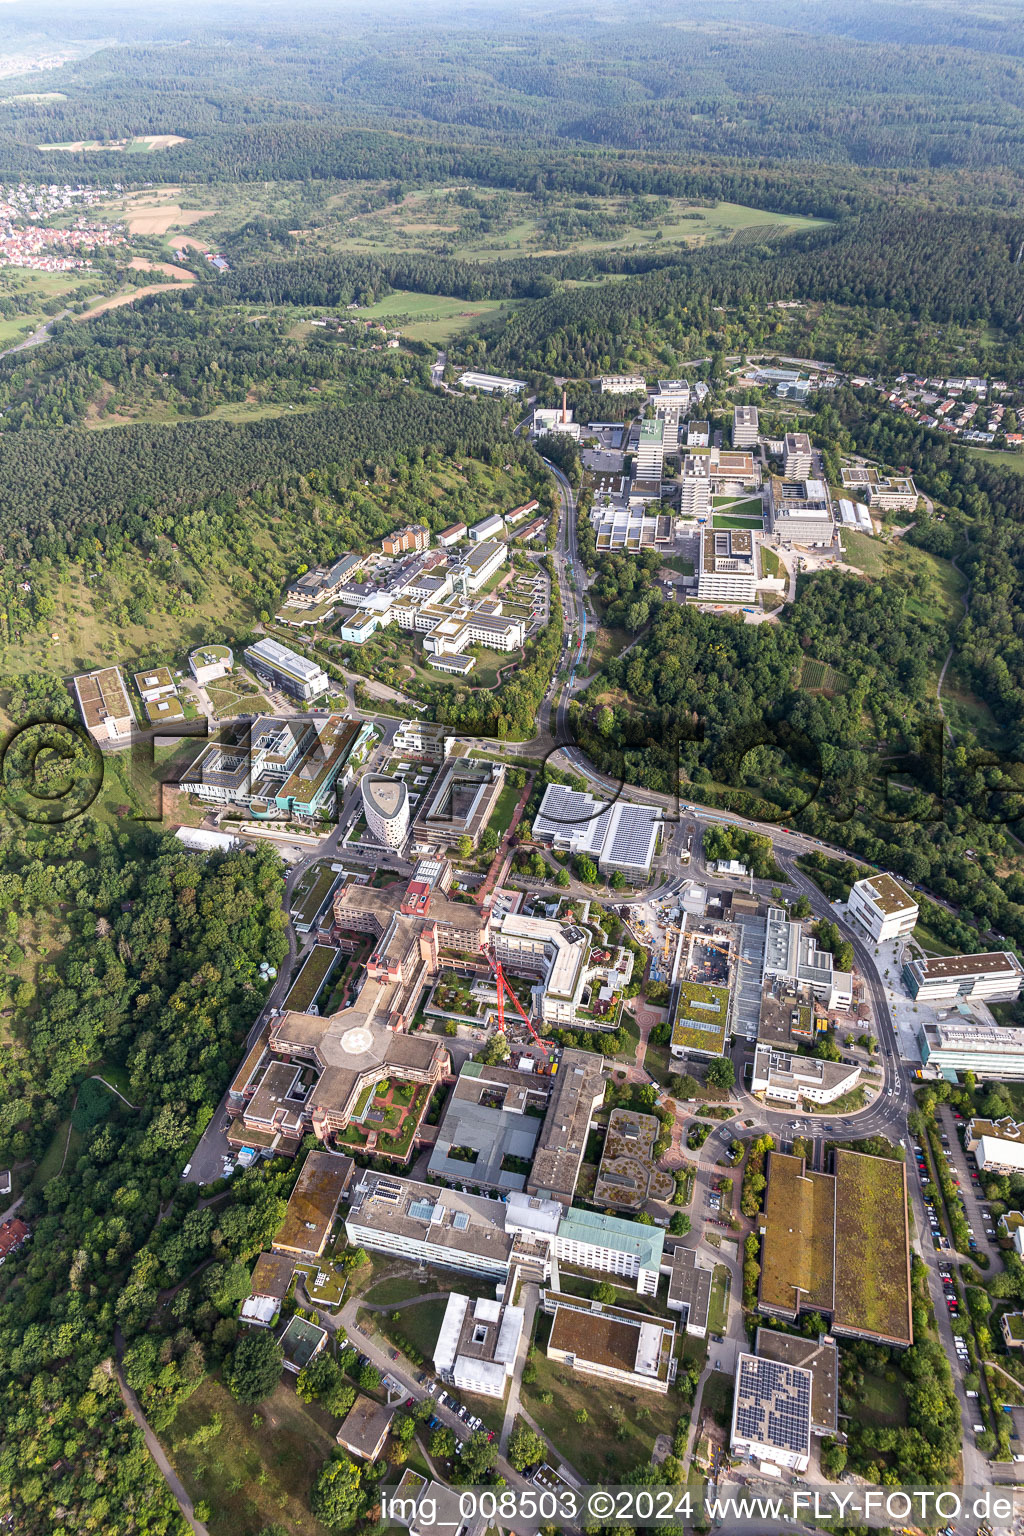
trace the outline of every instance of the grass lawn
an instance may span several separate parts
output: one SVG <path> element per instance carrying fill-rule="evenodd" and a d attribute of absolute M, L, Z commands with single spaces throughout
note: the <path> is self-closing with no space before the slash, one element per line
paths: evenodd
<path fill-rule="evenodd" d="M 500 792 L 487 827 L 497 833 L 499 838 L 507 831 L 511 821 L 522 790 L 511 784 L 506 784 Z"/>
<path fill-rule="evenodd" d="M 619 655 L 630 642 L 632 637 L 623 629 L 600 627 L 596 632 L 592 643 L 590 664 L 595 671 L 601 670 L 608 660 Z M 692 564 L 689 571 L 692 575 Z"/>
<path fill-rule="evenodd" d="M 194 1501 L 204 1499 L 213 1511 L 206 1523 L 213 1536 L 255 1536 L 271 1522 L 281 1522 L 293 1536 L 318 1536 L 326 1529 L 309 1514 L 308 1495 L 317 1471 L 335 1448 L 330 1417 L 301 1403 L 289 1381 L 282 1383 L 258 1409 L 262 1424 L 253 1428 L 253 1408 L 237 1404 L 217 1380 L 209 1377 L 181 1407 L 162 1440 L 170 1458 Z M 219 1431 L 203 1442 L 215 1424 Z"/>
<path fill-rule="evenodd" d="M 712 1372 L 704 1384 L 701 1400 L 701 1413 L 703 1417 L 712 1418 L 721 1428 L 728 1428 L 731 1423 L 734 1389 L 734 1377 L 724 1372 Z"/>
<path fill-rule="evenodd" d="M 865 1373 L 863 1390 L 858 1400 L 854 1416 L 859 1420 L 880 1426 L 903 1426 L 906 1422 L 906 1401 L 899 1382 L 890 1382 L 879 1376 Z"/>
<path fill-rule="evenodd" d="M 412 340 L 442 343 L 506 307 L 503 301 L 488 300 L 472 301 L 441 295 L 425 294 L 399 290 L 369 307 L 354 312 L 355 318 L 379 320 L 388 323 Z"/>
<path fill-rule="evenodd" d="M 523 1404 L 569 1463 L 589 1482 L 622 1481 L 626 1473 L 650 1457 L 657 1434 L 672 1434 L 680 1411 L 679 1399 L 671 1392 L 665 1397 L 649 1392 L 617 1388 L 612 1383 L 575 1374 L 561 1362 L 550 1361 L 539 1347 L 533 1359 L 538 1379 L 522 1388 Z M 584 1426 L 576 1425 L 576 1414 L 584 1408 L 588 1417 Z M 650 1418 L 638 1418 L 637 1409 L 649 1409 Z M 551 1403 L 541 1402 L 544 1393 L 551 1393 Z"/>
<path fill-rule="evenodd" d="M 447 1299 L 421 1302 L 402 1308 L 397 1322 L 392 1322 L 389 1314 L 377 1314 L 376 1320 L 382 1331 L 398 1343 L 400 1338 L 405 1339 L 415 1347 L 426 1360 L 431 1361 L 444 1316 L 447 1303 Z M 451 1287 L 456 1288 L 450 1280 Z"/>
<path fill-rule="evenodd" d="M 758 531 L 763 528 L 763 516 L 739 516 L 732 514 L 726 514 L 714 513 L 712 520 L 715 529 L 744 529 Z"/>
<path fill-rule="evenodd" d="M 970 455 L 990 464 L 1015 470 L 1019 473 L 1024 474 L 1024 452 L 1017 450 L 998 450 L 979 447 L 969 447 L 967 451 Z"/>
<path fill-rule="evenodd" d="M 739 498 L 726 495 L 719 495 L 712 498 L 713 509 L 715 513 L 728 513 L 734 516 L 745 517 L 756 517 L 760 522 L 763 512 L 763 503 L 760 496 L 746 497 Z"/>
<path fill-rule="evenodd" d="M 714 1270 L 709 1312 L 709 1333 L 725 1334 L 728 1314 L 728 1301 L 731 1284 L 730 1270 L 724 1265 L 716 1265 Z"/>
<path fill-rule="evenodd" d="M 766 546 L 761 545 L 761 559 L 762 569 L 765 576 L 774 577 L 778 576 L 780 572 L 780 561 L 777 553 Z"/>

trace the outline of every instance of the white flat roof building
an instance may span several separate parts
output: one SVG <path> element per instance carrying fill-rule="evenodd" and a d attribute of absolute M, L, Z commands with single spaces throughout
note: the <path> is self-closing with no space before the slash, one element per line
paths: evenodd
<path fill-rule="evenodd" d="M 768 1043 L 756 1046 L 751 1082 L 751 1092 L 764 1094 L 766 1099 L 796 1105 L 802 1100 L 819 1104 L 828 1104 L 856 1088 L 860 1080 L 860 1066 L 825 1061 L 787 1051 L 776 1051 Z"/>
<path fill-rule="evenodd" d="M 470 370 L 462 374 L 458 381 L 461 387 L 477 389 L 483 392 L 513 395 L 521 394 L 526 386 L 525 381 Z"/>
<path fill-rule="evenodd" d="M 735 1455 L 798 1472 L 806 1471 L 810 1458 L 812 1373 L 804 1368 L 744 1353 L 739 1355 L 737 1364 L 730 1446 Z"/>
<path fill-rule="evenodd" d="M 303 701 L 313 700 L 329 690 L 329 677 L 318 663 L 300 655 L 270 638 L 263 638 L 246 648 L 244 654 L 246 662 L 256 674 Z"/>
<path fill-rule="evenodd" d="M 734 407 L 732 445 L 734 449 L 755 447 L 757 443 L 759 434 L 759 423 L 757 407 L 750 405 L 738 405 Z"/>
<path fill-rule="evenodd" d="M 602 376 L 599 380 L 602 393 L 618 395 L 635 393 L 640 394 L 645 393 L 647 388 L 646 380 L 642 376 L 628 375 Z"/>
<path fill-rule="evenodd" d="M 1014 952 L 991 952 L 982 954 L 945 956 L 927 956 L 904 963 L 903 978 L 914 1000 L 933 1004 L 952 1003 L 969 998 L 980 998 L 992 1001 L 1013 1001 L 1019 996 L 1024 982 L 1024 968 Z"/>
<path fill-rule="evenodd" d="M 525 1315 L 522 1308 L 486 1298 L 472 1300 L 464 1294 L 451 1292 L 434 1352 L 434 1364 L 440 1378 L 461 1390 L 501 1399 L 513 1371 L 522 1335 Z"/>
<path fill-rule="evenodd" d="M 884 873 L 857 881 L 851 889 L 848 907 L 850 917 L 856 920 L 878 943 L 910 934 L 916 925 L 919 913 L 919 906 L 892 875 Z"/>
<path fill-rule="evenodd" d="M 408 838 L 410 827 L 410 809 L 408 788 L 403 780 L 368 773 L 361 780 L 361 795 L 364 813 L 370 834 L 383 846 L 395 850 L 402 848 Z"/>
<path fill-rule="evenodd" d="M 970 1070 L 980 1079 L 1016 1081 L 1024 1080 L 1024 1029 L 968 1022 L 962 1018 L 925 1023 L 918 1034 L 922 1062 L 944 1073 Z"/>

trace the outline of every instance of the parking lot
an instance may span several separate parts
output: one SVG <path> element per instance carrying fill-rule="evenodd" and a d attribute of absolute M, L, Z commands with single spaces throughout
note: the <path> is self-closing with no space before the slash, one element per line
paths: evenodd
<path fill-rule="evenodd" d="M 944 1152 L 952 1153 L 947 1159 L 958 1181 L 968 1225 L 979 1248 L 1001 1267 L 1001 1259 L 994 1222 L 986 1213 L 988 1206 L 982 1191 L 974 1158 L 964 1151 L 961 1134 L 965 1122 L 956 1120 L 954 1111 L 947 1105 L 940 1105 L 938 1118 Z"/>

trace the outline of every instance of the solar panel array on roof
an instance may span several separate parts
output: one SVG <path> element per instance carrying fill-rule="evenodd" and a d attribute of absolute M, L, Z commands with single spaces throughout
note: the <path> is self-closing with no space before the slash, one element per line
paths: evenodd
<path fill-rule="evenodd" d="M 810 1418 L 811 1374 L 805 1370 L 791 1367 L 780 1362 L 745 1356 L 741 1362 L 736 1419 L 736 1434 L 739 1438 L 788 1450 L 799 1454 L 807 1451 Z"/>
<path fill-rule="evenodd" d="M 402 1187 L 396 1180 L 379 1179 L 372 1191 L 373 1197 L 387 1203 L 397 1204 L 402 1197 Z"/>

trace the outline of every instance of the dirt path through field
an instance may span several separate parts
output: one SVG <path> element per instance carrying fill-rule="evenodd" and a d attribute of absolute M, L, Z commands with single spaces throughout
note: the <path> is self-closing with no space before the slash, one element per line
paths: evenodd
<path fill-rule="evenodd" d="M 189 287 L 195 280 L 193 276 L 188 284 L 180 281 L 146 285 L 135 289 L 128 293 L 113 296 L 102 301 L 95 306 L 75 317 L 79 321 L 87 320 L 112 309 L 133 303 L 136 299 L 154 294 Z"/>

